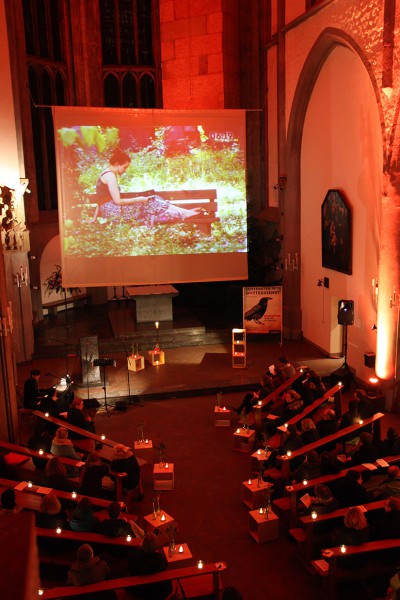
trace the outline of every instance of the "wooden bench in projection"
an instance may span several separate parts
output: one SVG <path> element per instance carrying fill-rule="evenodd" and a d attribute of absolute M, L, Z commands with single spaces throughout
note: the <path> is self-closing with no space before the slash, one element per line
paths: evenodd
<path fill-rule="evenodd" d="M 349 434 L 356 433 L 372 423 L 373 427 L 373 435 L 375 440 L 379 441 L 380 437 L 380 419 L 385 415 L 382 413 L 377 413 L 374 415 L 366 419 L 361 422 L 342 429 L 335 433 L 324 437 L 317 441 L 306 445 L 299 449 L 294 451 L 289 455 L 285 455 L 278 457 L 281 462 L 281 472 L 283 478 L 287 478 L 290 473 L 290 469 L 291 461 L 303 455 L 312 450 L 320 450 L 325 445 L 333 442 L 342 443 L 345 450 L 345 437 Z"/>
<path fill-rule="evenodd" d="M 304 373 L 304 369 L 300 368 L 292 377 L 288 379 L 266 397 L 259 401 L 253 410 L 254 414 L 255 424 L 256 431 L 260 432 L 262 429 L 262 425 L 263 409 L 268 405 L 270 413 L 271 413 L 283 403 L 283 399 L 280 397 L 282 393 L 288 389 L 290 389 L 294 382 Z"/>
<path fill-rule="evenodd" d="M 165 581 L 171 581 L 174 590 L 177 579 L 180 581 L 187 597 L 194 598 L 212 597 L 216 599 L 220 598 L 222 583 L 221 575 L 226 570 L 227 566 L 225 562 L 218 562 L 214 563 L 204 563 L 201 569 L 197 566 L 191 566 L 180 568 L 170 569 L 150 575 L 137 576 L 133 576 L 115 579 L 110 579 L 103 582 L 81 586 L 62 586 L 51 589 L 43 590 L 42 596 L 43 600 L 54 600 L 64 598 L 70 598 L 84 594 L 90 593 L 94 594 L 106 591 L 123 589 L 138 585 L 148 584 Z"/>
<path fill-rule="evenodd" d="M 366 555 L 367 564 L 360 567 L 343 568 L 338 565 L 338 559 L 344 556 L 340 546 L 327 548 L 322 551 L 320 559 L 312 561 L 312 565 L 316 573 L 321 576 L 323 598 L 326 600 L 335 600 L 341 596 L 338 593 L 338 586 L 341 582 L 350 581 L 364 581 L 372 577 L 380 575 L 384 575 L 390 578 L 398 569 L 398 552 L 393 553 L 393 562 L 391 559 L 388 551 L 400 549 L 400 539 L 394 539 L 392 540 L 386 540 L 369 542 L 358 546 L 347 546 L 345 554 L 347 556 Z M 384 551 L 384 558 L 379 556 Z"/>
<path fill-rule="evenodd" d="M 277 448 L 283 443 L 283 435 L 287 428 L 285 425 L 294 425 L 303 419 L 310 416 L 315 411 L 331 397 L 334 397 L 335 401 L 335 413 L 338 418 L 341 414 L 342 388 L 344 384 L 338 383 L 324 394 L 321 398 L 316 399 L 313 403 L 308 406 L 300 413 L 294 416 L 283 425 L 278 427 L 279 433 L 275 434 L 268 442 L 268 447 Z"/>
<path fill-rule="evenodd" d="M 179 220 L 175 220 L 164 223 L 156 223 L 156 225 L 169 225 L 175 223 L 181 223 L 183 222 L 195 224 L 201 233 L 208 236 L 211 234 L 211 228 L 213 223 L 217 223 L 220 219 L 217 215 L 218 208 L 217 197 L 217 189 L 202 189 L 200 190 L 180 190 L 154 191 L 155 194 L 169 201 L 176 206 L 188 209 L 199 208 L 204 209 L 204 212 L 185 221 Z M 129 198 L 140 193 L 124 192 L 120 194 L 121 198 Z M 96 194 L 91 194 L 88 198 L 93 205 L 97 206 L 97 198 Z"/>
<path fill-rule="evenodd" d="M 82 294 L 74 294 L 66 298 L 62 297 L 56 300 L 49 302 L 43 303 L 43 309 L 48 311 L 48 315 L 53 316 L 57 314 L 58 307 L 68 307 L 72 305 L 74 307 L 81 307 L 86 304 L 90 304 L 92 296 L 87 293 Z"/>
<path fill-rule="evenodd" d="M 344 478 L 350 470 L 355 470 L 361 473 L 370 470 L 366 465 L 355 465 L 351 467 L 343 469 L 333 474 L 328 474 L 309 480 L 305 480 L 302 482 L 285 486 L 285 493 L 288 494 L 276 501 L 286 500 L 288 509 L 290 508 L 292 519 L 296 519 L 298 512 L 298 506 L 299 498 L 306 493 L 313 493 L 314 487 L 317 485 L 328 485 L 328 487 Z M 389 465 L 395 464 L 400 461 L 400 455 L 395 456 L 388 456 L 377 460 L 379 461 L 383 461 Z M 380 465 L 376 460 L 373 464 L 377 469 L 386 468 L 386 465 Z"/>
<path fill-rule="evenodd" d="M 315 546 L 318 540 L 318 534 L 317 530 L 321 523 L 328 524 L 331 533 L 335 526 L 342 523 L 348 508 L 342 508 L 325 514 L 317 514 L 315 518 L 311 515 L 303 516 L 299 518 L 299 527 L 293 528 L 289 530 L 290 535 L 295 539 L 300 556 L 306 564 L 310 563 L 313 558 L 315 558 L 316 552 Z M 387 500 L 378 500 L 373 502 L 362 504 L 367 513 L 385 510 Z"/>

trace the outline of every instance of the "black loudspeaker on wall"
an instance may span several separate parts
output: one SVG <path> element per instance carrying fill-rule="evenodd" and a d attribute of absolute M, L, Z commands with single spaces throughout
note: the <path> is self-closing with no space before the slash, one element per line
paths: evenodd
<path fill-rule="evenodd" d="M 354 300 L 338 300 L 338 325 L 354 325 Z"/>

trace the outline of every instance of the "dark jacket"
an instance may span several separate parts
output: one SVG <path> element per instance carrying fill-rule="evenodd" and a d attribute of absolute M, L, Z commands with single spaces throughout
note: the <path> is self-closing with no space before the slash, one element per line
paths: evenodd
<path fill-rule="evenodd" d="M 162 554 L 158 552 L 145 552 L 140 548 L 132 548 L 128 557 L 128 570 L 131 575 L 147 575 L 166 570 L 167 566 L 166 560 Z M 141 600 L 163 600 L 168 597 L 172 590 L 172 585 L 170 581 L 147 585 L 135 586 L 134 591 L 136 597 Z"/>
<path fill-rule="evenodd" d="M 102 479 L 109 474 L 108 466 L 104 464 L 98 464 L 100 465 L 86 466 L 83 469 L 82 477 L 80 485 L 80 493 L 83 495 L 100 498 L 109 496 L 102 487 Z"/>
<path fill-rule="evenodd" d="M 140 481 L 140 466 L 135 456 L 134 455 L 123 459 L 116 459 L 112 461 L 110 467 L 110 471 L 114 471 L 120 473 L 125 473 L 128 475 L 124 480 L 123 484 L 126 489 L 130 490 L 135 489 L 138 485 Z"/>
<path fill-rule="evenodd" d="M 71 515 L 69 522 L 70 530 L 81 532 L 98 532 L 100 527 L 101 521 L 91 512 L 84 512 L 77 510 Z"/>
<path fill-rule="evenodd" d="M 109 576 L 110 569 L 106 562 L 95 556 L 93 558 L 86 562 L 77 561 L 73 563 L 69 572 L 68 573 L 67 584 L 76 586 L 99 582 L 104 580 Z"/>
<path fill-rule="evenodd" d="M 99 528 L 99 532 L 110 537 L 120 537 L 130 535 L 135 538 L 135 535 L 130 524 L 123 519 L 117 518 L 112 519 L 104 519 L 100 524 Z"/>

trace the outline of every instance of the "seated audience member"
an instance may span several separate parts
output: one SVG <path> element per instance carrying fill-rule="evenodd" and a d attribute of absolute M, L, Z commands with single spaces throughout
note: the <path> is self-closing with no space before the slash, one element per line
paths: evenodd
<path fill-rule="evenodd" d="M 84 544 L 79 547 L 76 557 L 76 561 L 72 565 L 68 573 L 67 584 L 77 586 L 104 581 L 110 575 L 110 569 L 106 562 L 95 556 L 92 547 L 88 544 Z"/>
<path fill-rule="evenodd" d="M 121 512 L 121 507 L 118 501 L 114 501 L 109 504 L 107 511 L 109 518 L 101 521 L 100 525 L 99 532 L 110 537 L 120 537 L 130 535 L 136 537 L 130 522 L 123 518 L 120 518 Z"/>
<path fill-rule="evenodd" d="M 369 527 L 362 509 L 358 506 L 351 506 L 345 513 L 343 526 L 335 533 L 333 543 L 335 546 L 344 545 L 359 545 L 368 542 L 370 537 Z M 368 560 L 367 555 L 359 555 L 340 557 L 338 563 L 341 567 L 350 569 L 356 567 L 363 566 Z"/>
<path fill-rule="evenodd" d="M 81 532 L 98 532 L 100 527 L 100 521 L 93 512 L 93 508 L 91 500 L 87 497 L 82 497 L 78 502 L 75 510 L 72 514 L 69 520 L 69 525 L 71 530 Z"/>
<path fill-rule="evenodd" d="M 75 452 L 72 441 L 68 437 L 68 430 L 63 427 L 59 427 L 56 431 L 52 443 L 50 451 L 55 456 L 70 458 L 78 461 L 82 461 L 82 456 Z M 79 469 L 73 466 L 67 465 L 67 477 L 77 477 L 79 473 Z"/>
<path fill-rule="evenodd" d="M 21 512 L 24 509 L 16 504 L 16 499 L 14 489 L 10 488 L 1 493 L 1 501 L 0 514 L 4 515 L 7 514 L 13 514 Z"/>
<path fill-rule="evenodd" d="M 57 402 L 57 393 L 55 387 L 51 387 L 46 390 L 46 394 L 40 401 L 36 409 L 44 413 L 48 413 L 50 416 L 58 418 L 59 417 L 59 413 L 56 402 Z"/>
<path fill-rule="evenodd" d="M 363 485 L 362 480 L 362 473 L 354 469 L 349 469 L 345 476 L 334 486 L 334 495 L 338 500 L 341 507 L 343 508 L 356 505 L 361 505 L 371 500 L 371 496 Z"/>
<path fill-rule="evenodd" d="M 287 357 L 285 356 L 280 356 L 278 360 L 278 364 L 279 370 L 283 373 L 284 377 L 285 380 L 289 379 L 294 375 L 296 374 L 296 370 L 293 365 L 291 365 Z"/>
<path fill-rule="evenodd" d="M 387 431 L 385 439 L 380 442 L 379 447 L 379 451 L 380 457 L 396 456 L 396 455 L 400 454 L 400 438 L 396 430 L 391 426 Z"/>
<path fill-rule="evenodd" d="M 358 409 L 359 400 L 353 399 L 348 402 L 348 410 L 343 414 L 339 424 L 339 430 L 346 428 L 359 422 L 360 418 L 361 418 Z M 343 438 L 345 442 L 352 443 L 357 443 L 359 435 L 357 432 L 348 434 Z"/>
<path fill-rule="evenodd" d="M 66 466 L 62 462 L 59 457 L 55 456 L 47 462 L 45 473 L 45 479 L 43 483 L 47 486 L 52 488 L 56 490 L 69 491 L 73 491 L 77 486 L 68 480 Z"/>
<path fill-rule="evenodd" d="M 331 409 L 326 409 L 322 414 L 319 421 L 315 424 L 321 438 L 334 434 L 338 431 L 338 423 L 335 412 Z M 324 447 L 326 451 L 329 451 L 336 448 L 336 444 L 334 441 L 333 443 L 325 446 Z"/>
<path fill-rule="evenodd" d="M 128 557 L 128 570 L 130 575 L 148 575 L 167 570 L 167 562 L 164 556 L 158 549 L 158 538 L 152 533 L 146 533 L 144 537 L 140 548 L 136 547 L 130 549 Z M 135 596 L 139 600 L 165 600 L 172 591 L 172 583 L 169 581 L 145 585 L 135 586 L 132 590 Z"/>
<path fill-rule="evenodd" d="M 285 398 L 282 415 L 283 420 L 286 421 L 290 420 L 295 415 L 300 413 L 303 409 L 304 404 L 302 398 L 298 393 L 293 390 L 288 390 L 285 395 Z"/>
<path fill-rule="evenodd" d="M 386 502 L 384 513 L 380 511 L 373 517 L 372 526 L 372 530 L 374 539 L 398 539 L 400 536 L 400 498 L 389 497 Z"/>
<path fill-rule="evenodd" d="M 310 418 L 303 418 L 300 424 L 300 433 L 302 440 L 304 446 L 312 443 L 319 440 L 319 434 L 317 429 L 312 419 Z"/>
<path fill-rule="evenodd" d="M 308 510 L 309 515 L 314 511 L 318 514 L 326 514 L 334 511 L 339 508 L 339 503 L 334 497 L 329 487 L 325 485 L 316 485 L 314 488 L 314 496 L 312 497 L 311 504 Z"/>
<path fill-rule="evenodd" d="M 41 527 L 55 529 L 59 527 L 63 529 L 68 527 L 68 522 L 66 513 L 62 509 L 61 504 L 56 495 L 50 492 L 43 497 L 38 513 L 36 513 L 36 526 Z"/>
<path fill-rule="evenodd" d="M 258 389 L 255 391 L 246 393 L 240 405 L 236 408 L 232 407 L 237 414 L 241 414 L 243 411 L 245 415 L 250 413 L 256 405 L 259 399 L 260 389 Z"/>
<path fill-rule="evenodd" d="M 222 596 L 222 600 L 244 600 L 242 595 L 236 588 L 230 587 L 225 587 L 223 591 Z"/>
<path fill-rule="evenodd" d="M 109 475 L 109 469 L 107 465 L 103 463 L 100 456 L 96 452 L 92 452 L 88 456 L 85 464 L 81 470 L 80 475 L 80 493 L 91 497 L 102 498 L 109 498 L 114 497 L 112 490 L 103 488 L 103 478 Z"/>
<path fill-rule="evenodd" d="M 400 497 L 400 469 L 397 465 L 393 465 L 388 467 L 387 472 L 387 478 L 381 482 L 376 490 L 375 489 L 374 496 L 375 498 L 384 499 L 391 497 Z"/>
<path fill-rule="evenodd" d="M 269 380 L 274 390 L 284 383 L 286 379 L 284 374 L 281 368 L 279 362 L 268 367 L 267 371 L 264 376 L 269 378 Z"/>
<path fill-rule="evenodd" d="M 358 402 L 358 411 L 362 420 L 366 419 L 373 416 L 375 413 L 374 407 L 365 390 L 360 389 L 356 389 L 354 393 L 354 397 Z"/>
<path fill-rule="evenodd" d="M 320 458 L 318 454 L 315 450 L 311 450 L 306 453 L 304 461 L 300 467 L 293 473 L 293 478 L 296 482 L 300 482 L 304 480 L 310 480 L 322 476 Z"/>
<path fill-rule="evenodd" d="M 43 431 L 39 423 L 39 427 L 35 433 L 32 437 L 28 439 L 27 445 L 29 449 L 38 451 L 43 449 L 43 452 L 49 453 L 50 451 L 52 440 L 50 435 L 48 431 Z M 32 461 L 38 470 L 42 471 L 46 468 L 47 460 L 42 458 L 37 457 L 33 457 Z"/>
<path fill-rule="evenodd" d="M 24 408 L 36 410 L 40 402 L 44 397 L 46 395 L 46 391 L 39 388 L 39 380 L 41 373 L 39 369 L 33 368 L 30 373 L 30 377 L 25 381 L 24 385 L 23 404 Z"/>
<path fill-rule="evenodd" d="M 361 431 L 359 439 L 359 444 L 356 448 L 351 457 L 350 465 L 360 465 L 366 463 L 371 463 L 375 462 L 379 455 L 378 449 L 376 447 L 373 443 L 373 438 L 371 433 L 365 431 Z"/>
<path fill-rule="evenodd" d="M 67 422 L 75 426 L 90 432 L 94 433 L 94 422 L 90 415 L 83 412 L 84 404 L 83 399 L 75 398 L 71 403 L 67 413 Z M 81 434 L 76 432 L 70 431 L 70 439 L 83 439 L 86 437 Z"/>
<path fill-rule="evenodd" d="M 296 391 L 298 391 L 303 399 L 305 406 L 307 406 L 323 396 L 325 392 L 325 387 L 320 376 L 313 370 L 309 370 L 305 373 L 305 377 L 301 381 L 297 380 L 299 384 L 295 386 Z"/>
<path fill-rule="evenodd" d="M 142 500 L 144 495 L 141 480 L 140 466 L 132 450 L 128 447 L 121 444 L 116 444 L 113 449 L 114 451 L 114 456 L 110 466 L 110 472 L 126 473 L 126 477 L 124 478 L 123 485 L 128 494 L 128 507 L 133 500 L 133 493 L 136 492 L 138 500 Z"/>

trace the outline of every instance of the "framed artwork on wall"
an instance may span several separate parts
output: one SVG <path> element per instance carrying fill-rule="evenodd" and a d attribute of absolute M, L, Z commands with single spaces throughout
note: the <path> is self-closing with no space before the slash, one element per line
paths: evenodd
<path fill-rule="evenodd" d="M 352 272 L 352 228 L 351 209 L 342 192 L 330 189 L 327 193 L 321 207 L 322 231 L 322 266 L 334 270 L 350 275 Z"/>

